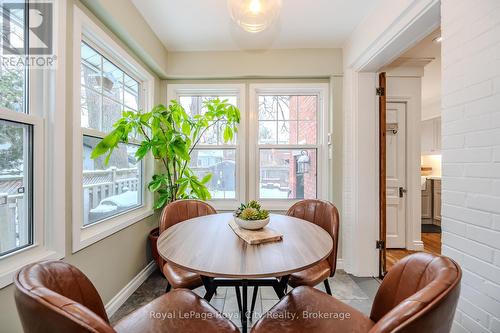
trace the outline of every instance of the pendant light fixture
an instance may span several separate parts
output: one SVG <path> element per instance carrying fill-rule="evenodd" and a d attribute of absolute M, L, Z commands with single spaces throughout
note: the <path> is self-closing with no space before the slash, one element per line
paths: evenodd
<path fill-rule="evenodd" d="M 263 31 L 273 24 L 279 15 L 282 1 L 280 0 L 228 0 L 228 9 L 232 20 L 244 30 L 251 33 L 257 33 Z"/>

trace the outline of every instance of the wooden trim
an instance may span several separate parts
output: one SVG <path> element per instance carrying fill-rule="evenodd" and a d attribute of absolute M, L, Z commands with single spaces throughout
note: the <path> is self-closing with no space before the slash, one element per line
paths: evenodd
<path fill-rule="evenodd" d="M 379 253 L 379 275 L 382 279 L 386 272 L 386 94 L 386 72 L 379 73 L 379 88 L 382 88 L 382 94 L 379 95 L 379 221 L 380 225 L 379 230 L 379 238 L 382 242 L 382 247 Z"/>

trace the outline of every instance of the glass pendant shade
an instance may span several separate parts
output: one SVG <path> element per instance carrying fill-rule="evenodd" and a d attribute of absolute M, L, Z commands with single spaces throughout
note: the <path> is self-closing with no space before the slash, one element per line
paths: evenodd
<path fill-rule="evenodd" d="M 248 32 L 257 33 L 267 29 L 275 21 L 279 14 L 281 7 L 281 0 L 228 0 L 228 8 L 232 19 L 243 29 Z"/>

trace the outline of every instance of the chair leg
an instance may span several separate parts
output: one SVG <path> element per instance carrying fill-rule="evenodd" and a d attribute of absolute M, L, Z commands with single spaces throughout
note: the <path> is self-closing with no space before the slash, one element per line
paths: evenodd
<path fill-rule="evenodd" d="M 238 308 L 241 315 L 242 310 L 241 295 L 240 291 L 239 286 L 235 286 L 236 298 L 237 298 Z"/>
<path fill-rule="evenodd" d="M 325 289 L 327 293 L 327 294 L 332 295 L 331 289 L 329 283 L 328 279 L 325 279 L 324 282 Z"/>
<path fill-rule="evenodd" d="M 167 284 L 167 285 L 165 293 L 168 293 L 171 289 L 171 285 L 168 281 Z"/>
<path fill-rule="evenodd" d="M 258 292 L 258 286 L 254 286 L 253 288 L 253 292 L 251 306 L 250 317 L 251 321 L 253 317 L 253 313 L 255 308 L 256 300 Z"/>

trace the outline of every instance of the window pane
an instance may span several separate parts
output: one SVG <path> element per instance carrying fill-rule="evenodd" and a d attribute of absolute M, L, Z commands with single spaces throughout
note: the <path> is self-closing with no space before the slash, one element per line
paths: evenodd
<path fill-rule="evenodd" d="M 212 99 L 218 98 L 222 100 L 228 100 L 228 103 L 237 106 L 237 96 L 184 96 L 179 96 L 179 102 L 183 107 L 189 116 L 193 116 L 199 114 L 204 114 L 206 111 L 204 107 L 203 108 L 203 103 Z M 225 144 L 223 137 L 223 127 L 221 122 L 219 126 L 215 126 L 208 129 L 202 137 L 199 144 L 204 144 L 221 145 Z M 227 142 L 226 144 L 236 144 L 236 133 L 235 136 L 231 142 Z"/>
<path fill-rule="evenodd" d="M 260 121 L 259 124 L 259 144 L 276 144 L 277 142 L 277 123 L 273 121 Z"/>
<path fill-rule="evenodd" d="M 95 49 L 82 41 L 81 46 L 81 127 L 94 129 L 106 133 L 112 130 L 112 126 L 121 116 L 123 110 L 139 110 L 139 83 L 135 80 L 123 72 L 120 68 L 104 57 Z"/>
<path fill-rule="evenodd" d="M 194 150 L 191 155 L 190 167 L 199 178 L 203 178 L 206 174 L 211 173 L 212 177 L 211 181 L 206 185 L 211 194 L 213 199 L 236 199 L 236 149 L 219 149 L 217 150 Z"/>
<path fill-rule="evenodd" d="M 139 85 L 137 81 L 127 75 L 125 75 L 124 88 L 124 103 L 127 107 L 132 109 L 133 110 L 138 110 L 139 100 Z"/>
<path fill-rule="evenodd" d="M 32 175 L 32 157 L 30 148 L 32 144 L 32 126 L 3 120 L 0 120 L 0 256 L 32 244 Z"/>
<path fill-rule="evenodd" d="M 298 114 L 298 120 L 317 120 L 317 110 L 318 96 L 292 96 L 291 101 L 292 109 L 297 110 Z"/>
<path fill-rule="evenodd" d="M 1 65 L 0 68 L 0 107 L 13 111 L 27 113 L 26 97 L 27 95 L 27 85 L 25 81 L 27 70 L 23 66 L 9 67 Z M 3 40 L 2 47 L 7 46 L 7 40 L 13 48 L 19 49 L 19 53 L 14 50 L 8 51 L 16 54 L 23 55 L 25 41 L 24 16 L 24 10 L 20 8 L 3 8 L 3 1 L 0 9 L 3 13 L 0 16 L 0 34 Z M 8 20 L 4 19 L 8 16 Z"/>
<path fill-rule="evenodd" d="M 112 98 L 119 103 L 123 103 L 123 78 L 124 73 L 116 66 L 112 63 L 106 59 L 103 59 L 103 63 L 102 86 L 104 95 Z"/>
<path fill-rule="evenodd" d="M 259 120 L 277 120 L 278 106 L 278 105 L 280 101 L 279 96 L 259 96 Z"/>
<path fill-rule="evenodd" d="M 94 91 L 88 88 L 82 86 L 81 91 L 81 126 L 86 128 L 90 128 L 98 130 L 101 128 L 101 124 L 102 118 L 101 113 L 102 109 L 101 104 L 102 100 L 101 95 Z"/>
<path fill-rule="evenodd" d="M 82 60 L 81 67 L 81 84 L 91 88 L 99 92 L 101 91 L 101 74 L 102 56 L 89 46 L 82 42 L 81 49 L 81 56 Z"/>
<path fill-rule="evenodd" d="M 297 150 L 283 149 L 260 149 L 260 166 L 259 197 L 262 199 L 303 199 L 316 198 L 316 189 L 317 183 L 316 179 L 317 169 L 316 149 Z"/>
<path fill-rule="evenodd" d="M 122 144 L 113 152 L 108 165 L 104 164 L 104 156 L 93 161 L 90 157 L 92 151 L 101 139 L 87 136 L 83 136 L 83 189 L 84 225 L 88 225 L 133 209 L 142 205 L 143 180 L 142 173 L 142 163 L 136 160 L 135 156 L 138 146 Z"/>
<path fill-rule="evenodd" d="M 103 96 L 103 105 L 102 110 L 103 114 L 102 125 L 102 132 L 109 133 L 113 128 L 113 124 L 121 117 L 123 109 L 123 105 L 115 102 Z"/>
<path fill-rule="evenodd" d="M 317 129 L 316 125 L 317 117 L 317 96 L 287 95 L 259 95 L 259 144 L 316 144 L 317 140 Z M 274 134 L 277 130 L 277 135 Z"/>
<path fill-rule="evenodd" d="M 297 144 L 297 121 L 278 121 L 278 143 L 281 144 Z"/>
<path fill-rule="evenodd" d="M 301 144 L 316 144 L 316 138 L 317 126 L 316 121 L 299 121 L 298 124 L 299 128 L 298 133 L 298 143 Z"/>

